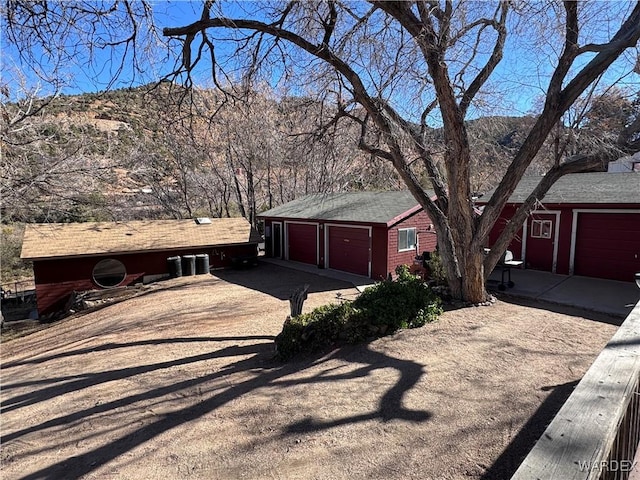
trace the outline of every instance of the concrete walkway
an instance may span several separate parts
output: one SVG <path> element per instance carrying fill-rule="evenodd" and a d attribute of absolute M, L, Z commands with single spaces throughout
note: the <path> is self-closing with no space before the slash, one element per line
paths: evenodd
<path fill-rule="evenodd" d="M 501 280 L 501 271 L 495 270 L 491 275 L 488 284 L 488 288 L 499 296 L 504 294 L 581 308 L 622 318 L 626 317 L 640 299 L 640 288 L 633 282 L 624 282 L 577 276 L 559 275 L 541 271 L 518 269 L 511 269 L 511 278 L 515 285 L 503 291 L 497 290 Z"/>
<path fill-rule="evenodd" d="M 298 262 L 284 260 L 265 257 L 261 257 L 258 259 L 262 262 L 269 263 L 283 267 L 297 270 L 342 281 L 353 284 L 355 288 L 361 292 L 368 286 L 375 284 L 375 281 L 370 278 L 364 276 L 356 275 L 345 272 L 329 269 L 321 269 L 314 265 L 306 264 Z"/>

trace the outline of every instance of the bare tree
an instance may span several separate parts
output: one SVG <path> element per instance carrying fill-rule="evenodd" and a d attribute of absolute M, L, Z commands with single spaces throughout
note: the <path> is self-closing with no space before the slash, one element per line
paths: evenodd
<path fill-rule="evenodd" d="M 157 75 L 153 68 L 156 64 L 158 37 L 153 21 L 153 12 L 150 2 L 107 0 L 81 0 L 72 2 L 17 0 L 7 0 L 0 7 L 3 24 L 2 34 L 4 64 L 14 62 L 23 67 L 24 74 L 39 82 L 49 96 L 70 86 L 77 87 L 90 85 L 101 90 L 110 88 L 119 84 L 133 85 L 148 81 Z"/>
<path fill-rule="evenodd" d="M 193 86 L 203 71 L 209 73 L 215 85 L 231 97 L 238 94 L 228 86 L 239 84 L 246 90 L 259 82 L 289 87 L 330 107 L 333 114 L 321 128 L 353 122 L 356 126 L 358 146 L 366 155 L 388 161 L 417 200 L 426 209 L 437 227 L 439 248 L 444 261 L 448 282 L 454 296 L 474 303 L 486 300 L 485 280 L 529 212 L 561 175 L 601 167 L 608 157 L 600 152 L 582 153 L 554 164 L 512 219 L 486 257 L 483 252 L 488 235 L 512 192 L 568 109 L 604 75 L 616 61 L 636 46 L 640 37 L 640 3 L 632 2 L 609 4 L 594 2 L 517 2 L 437 1 L 433 0 L 349 2 L 330 0 L 310 2 L 236 3 L 205 0 L 191 23 L 166 28 L 162 31 L 168 42 L 167 52 L 181 52 L 172 77 Z M 466 120 L 491 104 L 504 80 L 497 74 L 505 56 L 515 51 L 504 48 L 511 39 L 521 40 L 519 47 L 539 52 L 545 65 L 553 65 L 547 76 L 539 70 L 538 82 L 544 94 L 544 105 L 521 145 L 513 152 L 508 166 L 481 217 L 475 215 L 472 202 L 473 150 Z M 91 37 L 102 39 L 104 47 L 114 46 L 127 55 L 143 36 L 138 20 L 149 21 L 151 8 L 147 2 L 55 3 L 12 0 L 4 13 L 13 43 L 36 53 L 26 60 L 36 62 L 39 46 L 46 44 L 66 50 L 56 29 L 80 31 L 90 17 L 98 20 L 80 44 L 91 49 Z M 434 144 L 433 125 L 442 126 L 442 138 Z M 544 25 L 544 30 L 526 35 L 537 24 Z M 544 45 L 528 41 L 533 37 L 548 42 Z M 135 54 L 136 66 L 145 66 Z"/>
<path fill-rule="evenodd" d="M 589 37 L 589 22 L 602 22 L 603 11 L 585 15 L 585 5 L 572 1 L 550 5 L 562 36 L 549 57 L 555 64 L 545 91 L 544 107 L 520 148 L 515 152 L 507 170 L 481 216 L 475 217 L 471 197 L 471 149 L 465 120 L 502 60 L 511 25 L 509 14 L 522 17 L 546 7 L 536 4 L 514 11 L 509 3 L 433 1 L 346 3 L 330 0 L 323 2 L 295 2 L 224 10 L 229 5 L 206 2 L 200 18 L 187 25 L 165 28 L 164 35 L 182 42 L 184 72 L 193 73 L 203 57 L 191 54 L 208 48 L 217 73 L 223 72 L 233 59 L 233 66 L 244 65 L 246 78 L 264 69 L 273 78 L 275 57 L 282 58 L 295 74 L 300 75 L 299 65 L 305 67 L 305 79 L 329 97 L 333 96 L 341 114 L 362 124 L 360 148 L 392 163 L 411 192 L 430 215 L 437 227 L 439 247 L 444 261 L 448 282 L 454 296 L 475 303 L 486 300 L 485 280 L 530 210 L 561 175 L 601 167 L 602 156 L 584 155 L 553 166 L 513 218 L 487 257 L 482 253 L 487 237 L 512 192 L 562 115 L 626 50 L 635 47 L 640 37 L 640 4 L 631 5 L 626 12 L 618 5 L 618 30 L 604 41 Z M 444 175 L 437 167 L 426 135 L 429 117 L 436 112 L 442 123 Z M 427 171 L 438 200 L 433 202 L 412 167 L 417 160 Z M 226 40 L 241 46 L 226 57 L 213 48 Z M 367 140 L 372 125 L 381 133 L 376 145 Z M 364 117 L 352 114 L 354 104 L 365 110 Z"/>
<path fill-rule="evenodd" d="M 119 164 L 110 157 L 108 141 L 98 142 L 105 135 L 86 124 L 81 131 L 72 131 L 75 127 L 68 121 L 43 114 L 53 101 L 51 97 L 40 98 L 35 91 L 12 103 L 4 98 L 1 105 L 0 138 L 2 145 L 0 188 L 2 195 L 2 221 L 63 221 L 88 219 L 105 216 L 105 199 L 106 185 L 112 183 L 113 170 Z"/>

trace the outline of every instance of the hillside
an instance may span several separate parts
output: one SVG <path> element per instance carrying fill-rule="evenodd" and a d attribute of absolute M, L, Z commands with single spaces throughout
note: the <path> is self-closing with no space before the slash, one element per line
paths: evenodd
<path fill-rule="evenodd" d="M 7 175 L 2 180 L 3 192 L 11 192 L 2 207 L 3 220 L 44 221 L 71 221 L 159 217 L 174 218 L 204 214 L 216 216 L 242 215 L 252 220 L 258 212 L 307 193 L 349 190 L 402 188 L 390 164 L 366 156 L 357 148 L 358 128 L 346 124 L 321 136 L 313 135 L 325 112 L 310 99 L 286 99 L 282 101 L 257 93 L 242 104 L 212 92 L 189 94 L 175 85 L 161 84 L 157 86 L 70 96 L 65 95 L 48 101 L 37 116 L 27 118 L 5 137 Z M 495 184 L 514 150 L 519 146 L 533 120 L 529 117 L 491 117 L 470 121 L 469 128 L 472 146 L 477 152 L 475 189 L 490 188 Z M 4 105 L 6 110 L 17 109 L 17 105 Z M 435 130 L 435 142 L 442 133 Z"/>
<path fill-rule="evenodd" d="M 327 191 L 385 187 L 393 173 L 387 165 L 369 161 L 356 148 L 354 136 L 344 129 L 330 137 L 315 138 L 305 133 L 314 131 L 320 108 L 307 102 L 278 102 L 257 94 L 242 104 L 210 92 L 198 92 L 191 97 L 178 88 L 161 85 L 155 88 L 142 88 L 73 96 L 62 96 L 48 101 L 39 113 L 8 129 L 4 137 L 6 174 L 1 188 L 10 195 L 3 204 L 3 220 L 44 221 L 71 221 L 159 217 L 178 218 L 200 214 L 219 216 L 242 215 L 253 218 L 257 212 L 305 193 Z M 6 110 L 20 111 L 21 105 L 4 105 Z"/>

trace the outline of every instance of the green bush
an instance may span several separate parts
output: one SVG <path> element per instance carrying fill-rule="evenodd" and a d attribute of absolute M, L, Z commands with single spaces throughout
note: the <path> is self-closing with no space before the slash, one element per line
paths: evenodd
<path fill-rule="evenodd" d="M 282 360 L 286 360 L 302 352 L 310 353 L 341 343 L 357 343 L 365 340 L 390 334 L 401 328 L 415 328 L 435 320 L 442 312 L 439 299 L 420 278 L 410 274 L 407 265 L 396 269 L 397 280 L 385 280 L 367 289 L 353 302 L 326 305 L 315 309 L 311 312 L 285 321 L 282 332 L 275 339 L 277 356 Z"/>
<path fill-rule="evenodd" d="M 440 254 L 436 251 L 432 252 L 430 258 L 427 262 L 427 266 L 429 270 L 429 278 L 434 281 L 438 285 L 447 285 L 447 280 L 445 271 Z"/>
<path fill-rule="evenodd" d="M 440 300 L 420 278 L 410 273 L 408 266 L 403 265 L 396 268 L 397 279 L 393 281 L 387 280 L 378 283 L 374 286 L 367 289 L 355 300 L 354 306 L 362 311 L 364 315 L 372 324 L 382 327 L 386 333 L 392 333 L 401 328 L 413 328 L 422 326 L 428 322 L 435 320 L 441 313 Z"/>
<path fill-rule="evenodd" d="M 331 304 L 319 307 L 308 313 L 292 318 L 288 318 L 283 325 L 283 330 L 276 338 L 277 356 L 284 360 L 304 351 L 310 352 L 322 349 L 340 342 L 355 343 L 362 340 L 357 334 L 358 329 L 353 327 L 360 321 L 360 313 L 353 306 L 352 302 L 346 302 L 339 304 Z"/>

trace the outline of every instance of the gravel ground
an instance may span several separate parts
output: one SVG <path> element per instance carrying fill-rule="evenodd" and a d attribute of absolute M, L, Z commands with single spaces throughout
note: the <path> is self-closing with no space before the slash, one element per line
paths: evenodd
<path fill-rule="evenodd" d="M 257 269 L 170 280 L 135 298 L 87 314 L 71 317 L 39 332 L 2 344 L 2 479 L 66 478 L 105 479 L 495 479 L 508 478 L 616 329 L 608 319 L 576 310 L 552 311 L 543 306 L 497 302 L 494 306 L 448 310 L 436 323 L 361 345 L 343 348 L 283 365 L 272 360 L 274 340 L 289 310 L 287 297 L 294 288 L 308 282 L 312 287 L 303 311 L 343 298 L 355 298 L 357 292 L 349 284 L 272 265 L 261 265 Z"/>

